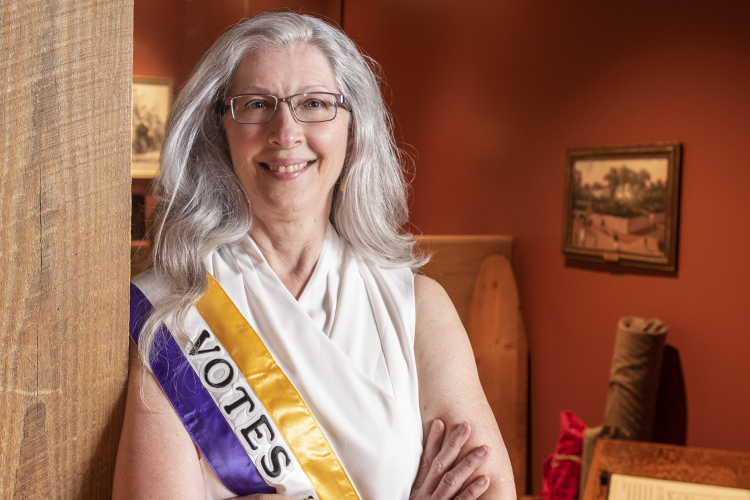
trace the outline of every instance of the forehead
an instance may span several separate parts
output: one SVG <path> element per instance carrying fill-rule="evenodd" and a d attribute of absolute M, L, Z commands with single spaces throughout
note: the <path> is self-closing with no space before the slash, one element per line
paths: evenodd
<path fill-rule="evenodd" d="M 282 47 L 268 47 L 255 50 L 246 55 L 239 64 L 232 79 L 230 90 L 231 94 L 250 93 L 270 93 L 282 96 L 313 90 L 338 91 L 329 61 L 320 49 L 312 45 L 299 42 Z"/>

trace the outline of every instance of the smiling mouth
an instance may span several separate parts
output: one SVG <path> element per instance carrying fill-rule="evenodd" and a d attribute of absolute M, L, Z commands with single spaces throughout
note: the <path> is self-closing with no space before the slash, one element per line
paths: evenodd
<path fill-rule="evenodd" d="M 287 166 L 277 165 L 273 165 L 265 163 L 259 163 L 264 167 L 268 169 L 273 172 L 285 173 L 294 172 L 298 171 L 306 167 L 313 162 L 308 161 L 306 162 Z"/>

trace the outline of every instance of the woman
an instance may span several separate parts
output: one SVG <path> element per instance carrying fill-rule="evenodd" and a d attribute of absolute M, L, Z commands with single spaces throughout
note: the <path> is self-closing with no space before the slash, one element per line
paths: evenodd
<path fill-rule="evenodd" d="M 177 99 L 169 121 L 155 193 L 158 203 L 153 253 L 148 271 L 131 286 L 131 332 L 141 356 L 132 356 L 126 413 L 117 461 L 114 498 L 288 498 L 435 499 L 514 498 L 512 475 L 500 434 L 480 386 L 468 340 L 446 293 L 433 281 L 413 273 L 425 260 L 414 253 L 411 236 L 400 231 L 407 216 L 405 183 L 375 75 L 346 35 L 314 17 L 276 12 L 249 19 L 226 32 L 206 54 Z"/>

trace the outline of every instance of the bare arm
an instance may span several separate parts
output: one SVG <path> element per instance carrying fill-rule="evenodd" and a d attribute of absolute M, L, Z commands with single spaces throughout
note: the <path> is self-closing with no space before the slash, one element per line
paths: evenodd
<path fill-rule="evenodd" d="M 165 499 L 205 500 L 205 488 L 197 450 L 190 437 L 153 375 L 144 367 L 139 358 L 135 347 L 131 342 L 127 401 L 123 426 L 116 462 L 113 492 L 113 500 Z M 240 498 L 251 500 L 295 500 L 283 495 L 259 494 Z"/>
<path fill-rule="evenodd" d="M 113 499 L 164 499 L 205 500 L 205 489 L 197 450 L 188 434 L 153 375 L 143 366 L 131 342 L 127 400 L 123 427 L 118 450 L 113 489 Z"/>
<path fill-rule="evenodd" d="M 464 484 L 468 484 L 484 474 L 489 478 L 489 487 L 481 498 L 488 499 L 515 500 L 515 489 L 510 462 L 497 425 L 479 381 L 473 354 L 468 338 L 452 303 L 442 287 L 430 278 L 418 275 L 415 279 L 416 321 L 415 351 L 419 383 L 419 396 L 424 435 L 428 437 L 433 420 L 439 419 L 446 423 L 445 439 L 450 440 L 459 426 L 465 421 L 471 432 L 456 459 L 456 463 L 466 459 L 472 460 L 476 448 L 485 445 L 489 448 L 489 455 Z M 432 465 L 438 467 L 450 468 L 451 463 Z"/>

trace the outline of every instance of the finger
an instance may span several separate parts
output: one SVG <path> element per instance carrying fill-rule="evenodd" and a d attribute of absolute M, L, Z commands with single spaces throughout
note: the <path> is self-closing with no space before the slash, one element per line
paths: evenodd
<path fill-rule="evenodd" d="M 488 457 L 489 453 L 489 448 L 485 445 L 478 448 L 468 455 L 455 467 L 444 474 L 433 495 L 433 500 L 440 500 L 453 498 L 463 488 L 464 484 L 477 468 L 484 464 Z"/>
<path fill-rule="evenodd" d="M 421 487 L 427 476 L 433 461 L 438 454 L 444 437 L 445 429 L 444 423 L 439 419 L 435 419 L 431 424 L 424 451 L 420 460 L 420 464 L 418 470 L 412 489 L 415 490 Z"/>
<path fill-rule="evenodd" d="M 435 490 L 446 472 L 450 470 L 458 455 L 462 447 L 468 439 L 471 433 L 471 429 L 468 423 L 464 422 L 454 429 L 443 444 L 440 451 L 432 461 L 430 468 L 423 484 L 427 492 L 431 492 Z"/>
<path fill-rule="evenodd" d="M 477 478 L 455 498 L 454 500 L 475 500 L 487 490 L 489 486 L 489 477 L 486 475 L 482 475 Z"/>

